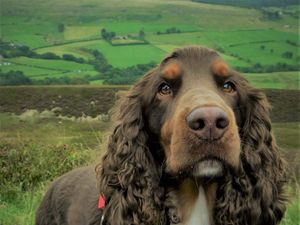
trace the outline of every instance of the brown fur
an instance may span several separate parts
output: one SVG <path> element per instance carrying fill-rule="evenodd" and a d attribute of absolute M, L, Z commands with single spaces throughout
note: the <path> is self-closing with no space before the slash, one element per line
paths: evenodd
<path fill-rule="evenodd" d="M 170 80 L 178 78 L 181 74 L 181 70 L 180 65 L 177 64 L 179 63 L 171 63 L 165 67 L 163 73 L 163 74 L 165 78 Z"/>
<path fill-rule="evenodd" d="M 218 60 L 214 62 L 212 66 L 212 70 L 215 75 L 223 76 L 225 77 L 229 75 L 229 69 L 228 65 L 223 62 L 223 61 Z"/>
<path fill-rule="evenodd" d="M 202 47 L 189 47 L 179 49 L 162 61 L 160 65 L 152 70 L 133 86 L 129 93 L 121 102 L 115 127 L 110 137 L 107 150 L 97 169 L 97 180 L 75 179 L 77 172 L 64 176 L 57 181 L 47 193 L 38 211 L 36 224 L 73 224 L 77 223 L 60 222 L 57 218 L 63 217 L 65 222 L 79 214 L 70 212 L 70 208 L 78 208 L 86 219 L 95 221 L 104 215 L 104 225 L 164 225 L 184 223 L 189 214 L 197 193 L 199 183 L 205 187 L 214 225 L 274 225 L 279 223 L 285 212 L 285 197 L 283 187 L 285 180 L 285 165 L 271 132 L 271 125 L 269 117 L 269 106 L 264 94 L 260 91 L 250 86 L 246 80 L 233 70 L 213 69 L 213 63 L 221 60 L 216 52 Z M 188 128 L 185 120 L 187 115 L 197 107 L 216 106 L 228 114 L 229 120 L 228 130 L 221 138 L 213 142 L 207 142 L 196 137 L 192 130 Z M 205 157 L 213 157 L 223 161 L 225 168 L 222 178 L 199 179 L 191 174 L 194 166 Z M 105 196 L 106 204 L 103 210 L 93 211 L 94 203 L 81 208 L 76 200 L 83 194 L 89 203 L 99 199 L 93 194 L 89 194 L 81 188 L 87 182 L 92 182 L 93 191 L 88 192 L 94 193 L 96 181 L 99 187 L 98 193 Z M 180 72 L 172 72 L 172 81 L 165 80 L 166 70 L 170 62 L 180 65 Z M 229 92 L 223 90 L 223 85 L 229 78 L 235 85 L 234 90 Z M 171 92 L 160 92 L 160 87 L 166 83 L 171 87 Z M 61 192 L 57 190 L 67 190 L 71 186 L 78 187 L 73 190 Z M 86 220 L 84 224 L 92 224 Z"/>

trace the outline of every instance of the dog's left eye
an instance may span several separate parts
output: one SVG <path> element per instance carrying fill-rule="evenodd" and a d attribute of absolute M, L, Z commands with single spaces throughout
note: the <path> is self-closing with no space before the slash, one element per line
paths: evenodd
<path fill-rule="evenodd" d="M 162 95 L 171 95 L 173 92 L 171 88 L 168 84 L 164 83 L 161 85 L 160 85 L 159 89 L 159 93 Z"/>
<path fill-rule="evenodd" d="M 230 81 L 226 82 L 223 84 L 222 90 L 225 92 L 230 93 L 231 93 L 235 91 L 235 85 Z"/>

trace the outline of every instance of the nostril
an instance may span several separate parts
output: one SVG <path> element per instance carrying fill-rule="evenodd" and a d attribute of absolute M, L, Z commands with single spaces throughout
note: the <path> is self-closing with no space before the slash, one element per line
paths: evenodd
<path fill-rule="evenodd" d="M 200 130 L 204 128 L 205 126 L 205 121 L 202 119 L 198 119 L 200 120 L 192 121 L 189 123 L 190 128 L 192 128 L 194 130 Z"/>
<path fill-rule="evenodd" d="M 205 126 L 205 121 L 202 119 L 201 118 L 198 122 L 199 124 L 199 128 L 197 129 L 203 129 Z"/>
<path fill-rule="evenodd" d="M 223 117 L 222 118 L 218 118 L 216 122 L 216 127 L 219 129 L 225 129 L 229 124 L 229 122 L 227 118 Z"/>

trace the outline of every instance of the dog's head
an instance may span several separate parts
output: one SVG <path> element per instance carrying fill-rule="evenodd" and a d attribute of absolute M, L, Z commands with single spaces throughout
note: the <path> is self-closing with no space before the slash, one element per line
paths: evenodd
<path fill-rule="evenodd" d="M 239 132 L 237 124 L 238 120 L 237 106 L 239 101 L 239 81 L 240 77 L 229 68 L 221 59 L 216 52 L 205 48 L 193 47 L 178 50 L 162 62 L 154 76 L 152 76 L 153 82 L 150 93 L 155 93 L 150 109 L 146 109 L 146 113 L 150 130 L 158 135 L 164 152 L 167 172 L 173 174 L 189 173 L 194 176 L 217 176 L 222 175 L 225 167 L 233 168 L 237 168 L 239 164 L 240 148 L 240 141 Z"/>
<path fill-rule="evenodd" d="M 238 108 L 240 83 L 241 77 L 227 66 L 216 52 L 205 48 L 193 47 L 178 50 L 163 60 L 159 67 L 150 75 L 148 84 L 145 88 L 143 93 L 147 93 L 147 97 L 149 106 L 144 106 L 144 112 L 149 130 L 159 138 L 164 154 L 166 167 L 166 171 L 174 175 L 183 173 L 191 176 L 202 177 L 218 176 L 222 175 L 225 168 L 236 169 L 239 164 L 240 149 L 241 147 L 238 126 L 239 118 Z"/>

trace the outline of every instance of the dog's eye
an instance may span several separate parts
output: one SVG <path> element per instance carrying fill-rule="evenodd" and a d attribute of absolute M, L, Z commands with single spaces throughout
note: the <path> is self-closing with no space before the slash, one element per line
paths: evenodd
<path fill-rule="evenodd" d="M 222 88 L 224 92 L 231 93 L 235 91 L 235 85 L 231 82 L 229 81 L 224 83 Z"/>
<path fill-rule="evenodd" d="M 168 84 L 164 83 L 160 85 L 159 89 L 159 93 L 162 95 L 171 95 L 173 92 L 171 88 Z"/>

